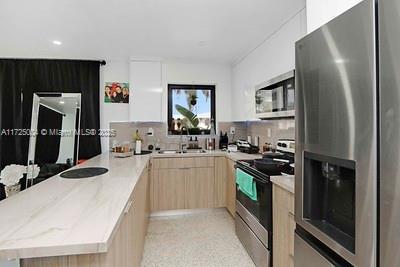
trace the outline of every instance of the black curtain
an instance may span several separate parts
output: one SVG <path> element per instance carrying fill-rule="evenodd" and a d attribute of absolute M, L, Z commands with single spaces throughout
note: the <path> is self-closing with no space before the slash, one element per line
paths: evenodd
<path fill-rule="evenodd" d="M 31 60 L 9 59 L 0 59 L 0 128 L 2 132 L 0 136 L 0 158 L 1 168 L 11 163 L 26 164 L 29 144 L 29 136 L 21 135 L 16 135 L 15 129 L 30 129 L 33 95 L 36 92 L 48 92 L 81 93 L 82 102 L 81 119 L 81 130 L 93 129 L 98 130 L 100 126 L 99 111 L 99 84 L 100 76 L 99 71 L 100 65 L 100 61 L 62 60 Z M 100 138 L 98 135 L 81 135 L 79 143 L 79 159 L 86 159 L 90 158 L 101 153 Z"/>

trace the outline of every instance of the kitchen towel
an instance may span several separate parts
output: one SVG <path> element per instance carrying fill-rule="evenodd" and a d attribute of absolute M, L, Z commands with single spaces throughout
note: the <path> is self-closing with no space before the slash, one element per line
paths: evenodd
<path fill-rule="evenodd" d="M 251 199 L 255 201 L 257 201 L 257 191 L 255 182 L 253 180 L 253 176 L 250 175 L 238 168 L 236 168 L 236 184 L 238 184 L 238 186 L 239 190 L 249 197 Z"/>

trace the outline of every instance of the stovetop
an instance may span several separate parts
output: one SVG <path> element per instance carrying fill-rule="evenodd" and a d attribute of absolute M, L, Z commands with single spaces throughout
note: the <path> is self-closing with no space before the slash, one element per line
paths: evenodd
<path fill-rule="evenodd" d="M 286 153 L 276 153 L 274 154 L 267 154 L 263 156 L 263 159 L 249 160 L 241 160 L 237 161 L 237 165 L 242 169 L 252 175 L 255 176 L 261 177 L 265 179 L 269 180 L 269 176 L 278 175 L 294 175 L 294 168 L 289 165 L 294 163 L 294 155 Z M 262 167 L 263 163 L 268 163 L 273 165 L 276 164 L 276 167 L 271 167 L 267 170 Z"/>

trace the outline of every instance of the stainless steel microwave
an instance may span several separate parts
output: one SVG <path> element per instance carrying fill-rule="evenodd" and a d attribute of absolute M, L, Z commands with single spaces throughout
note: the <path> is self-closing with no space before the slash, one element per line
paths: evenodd
<path fill-rule="evenodd" d="M 286 117 L 295 117 L 294 105 L 295 101 L 295 71 L 293 70 L 272 79 L 257 86 L 256 87 L 255 100 L 257 117 L 261 119 L 277 118 Z"/>

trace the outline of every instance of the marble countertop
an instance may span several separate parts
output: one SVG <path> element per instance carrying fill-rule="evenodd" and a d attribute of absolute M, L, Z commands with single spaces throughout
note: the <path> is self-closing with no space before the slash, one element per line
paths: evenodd
<path fill-rule="evenodd" d="M 105 174 L 91 178 L 77 179 L 65 179 L 57 175 L 11 197 L 0 202 L 0 259 L 11 259 L 68 255 L 106 252 L 123 215 L 123 211 L 140 176 L 152 157 L 171 157 L 171 155 L 152 154 L 125 158 L 114 158 L 110 153 L 104 153 L 89 160 L 73 168 L 91 167 L 93 166 L 109 168 L 109 172 Z M 208 156 L 225 156 L 232 160 L 260 158 L 260 154 L 251 155 L 238 152 L 228 152 L 217 150 L 201 154 L 190 153 L 175 155 L 181 157 Z"/>
<path fill-rule="evenodd" d="M 64 179 L 57 175 L 14 196 L 0 202 L 0 259 L 7 259 L 37 257 L 106 252 L 112 240 L 115 230 L 119 224 L 124 209 L 135 186 L 138 179 L 149 161 L 150 156 L 139 156 L 121 159 L 117 159 L 107 153 L 95 157 L 78 166 L 81 167 L 97 166 L 109 168 L 109 172 L 97 177 L 81 179 Z"/>
<path fill-rule="evenodd" d="M 294 194 L 295 178 L 294 180 L 295 176 L 293 175 L 287 175 L 283 176 L 271 176 L 270 178 L 271 182 L 290 192 Z"/>

